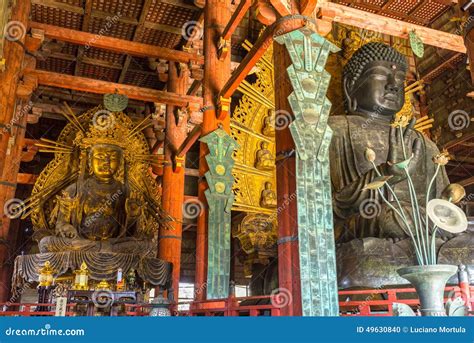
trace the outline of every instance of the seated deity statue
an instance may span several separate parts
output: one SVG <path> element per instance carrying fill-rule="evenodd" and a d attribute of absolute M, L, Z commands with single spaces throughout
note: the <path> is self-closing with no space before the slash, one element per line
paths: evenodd
<path fill-rule="evenodd" d="M 275 167 L 275 159 L 274 157 L 268 148 L 270 144 L 266 142 L 262 142 L 260 146 L 261 148 L 257 151 L 256 155 L 256 159 L 255 166 L 257 169 L 264 170 L 273 170 Z"/>
<path fill-rule="evenodd" d="M 272 183 L 270 182 L 266 182 L 265 184 L 265 188 L 261 193 L 261 197 L 260 204 L 262 207 L 269 208 L 273 208 L 277 207 L 277 197 L 275 192 L 272 188 Z"/>
<path fill-rule="evenodd" d="M 329 124 L 334 133 L 330 148 L 331 176 L 333 187 L 333 197 L 339 280 L 340 287 L 379 287 L 383 285 L 406 283 L 396 274 L 396 269 L 405 265 L 412 265 L 416 263 L 410 239 L 402 228 L 400 220 L 375 190 L 364 188 L 377 176 L 372 165 L 364 156 L 366 148 L 371 148 L 376 154 L 375 166 L 386 176 L 393 176 L 389 181 L 402 205 L 411 213 L 409 185 L 404 171 L 394 165 L 404 160 L 404 152 L 395 128 L 390 125 L 404 104 L 404 90 L 407 67 L 405 57 L 389 46 L 382 43 L 369 43 L 357 50 L 343 70 L 343 87 L 348 115 L 335 115 L 330 117 Z M 425 204 L 426 191 L 437 166 L 432 162 L 432 158 L 439 153 L 439 149 L 429 138 L 413 129 L 414 120 L 403 131 L 407 155 L 413 157 L 408 170 L 412 177 L 419 204 Z M 437 242 L 439 263 L 473 265 L 474 261 L 474 235 L 468 232 L 457 237 L 440 233 Z M 439 197 L 449 184 L 446 172 L 443 167 L 434 182 L 430 198 Z M 454 249 L 462 249 L 467 259 L 462 261 L 454 257 Z M 387 193 L 388 201 L 395 201 Z"/>
<path fill-rule="evenodd" d="M 119 168 L 123 163 L 123 150 L 118 146 L 110 144 L 95 144 L 90 149 L 88 156 L 88 164 L 91 175 L 81 182 L 75 182 L 67 187 L 58 198 L 58 215 L 55 227 L 56 235 L 44 237 L 39 243 L 40 252 L 52 252 L 68 250 L 109 251 L 136 253 L 151 252 L 153 248 L 151 241 L 140 240 L 135 237 L 125 237 L 131 223 L 135 223 L 139 218 L 141 205 L 137 199 L 127 198 L 125 185 L 115 178 Z"/>
<path fill-rule="evenodd" d="M 90 279 L 95 282 L 116 280 L 119 269 L 127 275 L 135 271 L 140 281 L 152 286 L 170 287 L 172 264 L 157 257 L 159 229 L 170 229 L 169 222 L 173 220 L 161 207 L 159 187 L 150 172 L 150 163 L 153 157 L 142 129 L 151 123 L 144 120 L 138 124 L 133 122 L 129 116 L 119 110 L 104 109 L 98 106 L 77 117 L 72 114 L 56 141 L 44 140 L 39 144 L 54 153 L 54 157 L 40 174 L 33 188 L 31 197 L 25 201 L 28 212 L 23 213 L 23 218 L 30 215 L 33 226 L 33 239 L 38 243 L 39 253 L 35 246 L 29 253 L 16 257 L 12 289 L 20 289 L 23 282 L 36 282 L 39 277 L 39 270 L 47 261 L 58 276 L 70 274 L 84 264 L 88 267 Z"/>
<path fill-rule="evenodd" d="M 274 110 L 268 110 L 268 112 L 264 120 L 262 131 L 263 134 L 268 137 L 274 137 L 275 135 L 275 115 L 273 111 Z"/>

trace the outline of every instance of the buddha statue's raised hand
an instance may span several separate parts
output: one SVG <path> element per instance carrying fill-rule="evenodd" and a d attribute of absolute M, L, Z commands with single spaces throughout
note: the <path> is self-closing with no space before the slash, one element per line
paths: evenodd
<path fill-rule="evenodd" d="M 408 164 L 407 171 L 410 173 L 416 169 L 417 164 L 420 160 L 423 149 L 422 148 L 422 140 L 417 137 L 417 133 L 413 128 L 416 120 L 413 118 L 408 126 L 404 128 L 400 128 L 391 126 L 389 134 L 389 145 L 386 169 L 386 174 L 393 176 L 390 183 L 397 183 L 406 179 L 406 171 L 398 166 L 396 165 L 408 159 L 412 161 Z"/>

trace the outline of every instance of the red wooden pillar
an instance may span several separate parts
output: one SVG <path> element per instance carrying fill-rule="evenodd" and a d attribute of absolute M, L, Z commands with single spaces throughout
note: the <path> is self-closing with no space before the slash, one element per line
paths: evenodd
<path fill-rule="evenodd" d="M 277 163 L 276 168 L 277 180 L 278 220 L 278 264 L 280 292 L 290 296 L 289 304 L 281 309 L 281 315 L 286 316 L 302 315 L 298 235 L 296 191 L 296 166 L 295 153 L 291 153 L 295 147 L 290 131 L 288 127 L 279 127 L 276 131 L 276 149 Z M 292 112 L 287 97 L 294 91 L 286 71 L 291 62 L 285 46 L 275 43 L 273 46 L 274 50 L 275 92 L 275 107 L 277 115 L 285 116 L 284 120 L 289 120 Z"/>
<path fill-rule="evenodd" d="M 181 164 L 173 168 L 172 158 L 173 150 L 178 149 L 186 138 L 187 134 L 186 128 L 187 124 L 186 118 L 181 118 L 177 122 L 177 108 L 168 104 L 166 116 L 165 159 L 165 164 L 163 170 L 162 193 L 162 205 L 164 210 L 176 220 L 170 223 L 174 230 L 164 229 L 160 230 L 158 253 L 160 258 L 173 263 L 173 287 L 176 301 L 178 297 L 180 274 L 180 266 L 182 235 L 182 226 L 183 212 L 185 171 L 184 160 L 176 162 Z M 187 69 L 179 71 L 175 62 L 169 62 L 168 85 L 168 91 L 180 94 L 186 94 L 189 72 Z"/>
<path fill-rule="evenodd" d="M 0 239 L 8 242 L 10 236 L 9 233 L 10 219 L 4 213 L 5 202 L 14 196 L 16 188 L 16 178 L 19 168 L 18 154 L 21 154 L 21 149 L 18 151 L 18 145 L 21 145 L 24 134 L 24 125 L 26 125 L 26 112 L 23 117 L 15 116 L 17 105 L 17 91 L 21 75 L 25 53 L 23 47 L 18 42 L 24 43 L 25 41 L 29 15 L 31 7 L 31 1 L 17 1 L 11 15 L 10 25 L 15 25 L 15 30 L 10 31 L 15 35 L 12 40 L 5 40 L 5 54 L 6 64 L 5 71 L 0 72 L 0 175 L 2 178 L 0 181 L 0 212 L 2 216 Z M 9 289 L 10 268 L 4 264 L 8 261 L 11 252 L 8 245 L 0 244 L 0 302 L 8 301 Z M 19 106 L 20 111 L 23 109 Z"/>
<path fill-rule="evenodd" d="M 219 39 L 223 32 L 231 16 L 230 4 L 230 0 L 207 0 L 204 12 L 204 53 L 205 57 L 203 87 L 204 109 L 202 128 L 202 137 L 213 131 L 221 124 L 226 131 L 230 133 L 230 119 L 228 115 L 223 121 L 216 119 L 217 97 L 219 92 L 231 75 L 230 56 L 230 52 L 222 59 L 218 59 L 218 47 Z M 207 209 L 198 218 L 196 245 L 196 253 L 195 296 L 196 300 L 205 300 L 207 275 Z M 208 169 L 205 157 L 208 153 L 207 144 L 200 144 L 200 153 L 199 172 L 200 178 L 198 192 L 199 200 L 206 209 L 207 204 L 204 192 L 207 188 L 207 184 L 203 176 Z"/>

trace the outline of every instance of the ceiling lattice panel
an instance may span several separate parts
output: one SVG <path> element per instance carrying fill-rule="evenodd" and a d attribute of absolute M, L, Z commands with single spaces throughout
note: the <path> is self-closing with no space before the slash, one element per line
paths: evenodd
<path fill-rule="evenodd" d="M 32 0 L 32 12 L 31 17 L 33 21 L 90 33 L 101 35 L 158 46 L 177 49 L 184 41 L 180 31 L 186 22 L 197 20 L 202 10 L 194 5 L 191 0 L 92 0 L 92 13 L 86 14 L 86 0 L 50 0 L 46 1 Z M 150 68 L 147 60 L 134 57 L 129 60 L 126 55 L 95 48 L 81 48 L 77 45 L 66 43 L 61 49 L 47 55 L 47 59 L 38 63 L 38 68 L 49 71 L 116 82 L 123 82 L 133 85 L 162 89 L 164 85 Z M 144 3 L 149 3 L 148 11 L 144 13 Z M 137 31 L 138 26 L 142 29 Z"/>
<path fill-rule="evenodd" d="M 82 17 L 80 14 L 67 11 L 56 8 L 50 7 L 34 4 L 32 7 L 31 17 L 33 21 L 77 30 L 81 30 L 82 22 Z"/>
<path fill-rule="evenodd" d="M 396 19 L 403 20 L 412 23 L 425 26 L 429 25 L 437 18 L 455 5 L 455 3 L 442 0 L 366 0 L 362 1 L 358 0 L 334 0 L 334 2 L 373 13 Z"/>

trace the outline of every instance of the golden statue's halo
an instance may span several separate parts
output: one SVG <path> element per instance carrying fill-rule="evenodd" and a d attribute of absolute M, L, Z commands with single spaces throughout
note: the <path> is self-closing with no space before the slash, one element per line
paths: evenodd
<path fill-rule="evenodd" d="M 38 240 L 47 235 L 51 235 L 54 231 L 54 226 L 57 216 L 57 195 L 70 184 L 77 182 L 81 176 L 90 173 L 87 161 L 90 148 L 97 144 L 105 144 L 117 146 L 123 151 L 123 162 L 117 173 L 116 178 L 130 188 L 130 197 L 142 199 L 147 205 L 145 210 L 150 218 L 149 222 L 145 227 L 148 235 L 157 231 L 159 225 L 172 219 L 161 210 L 160 203 L 161 195 L 155 181 L 149 171 L 150 164 L 154 162 L 156 157 L 150 153 L 148 144 L 142 130 L 152 124 L 148 117 L 136 124 L 124 112 L 111 112 L 99 106 L 90 110 L 79 116 L 66 117 L 70 121 L 64 128 L 56 141 L 43 140 L 48 144 L 39 144 L 41 151 L 54 153 L 54 157 L 40 174 L 35 184 L 30 198 L 25 201 L 26 205 L 23 218 L 30 215 L 35 233 L 33 239 Z"/>

